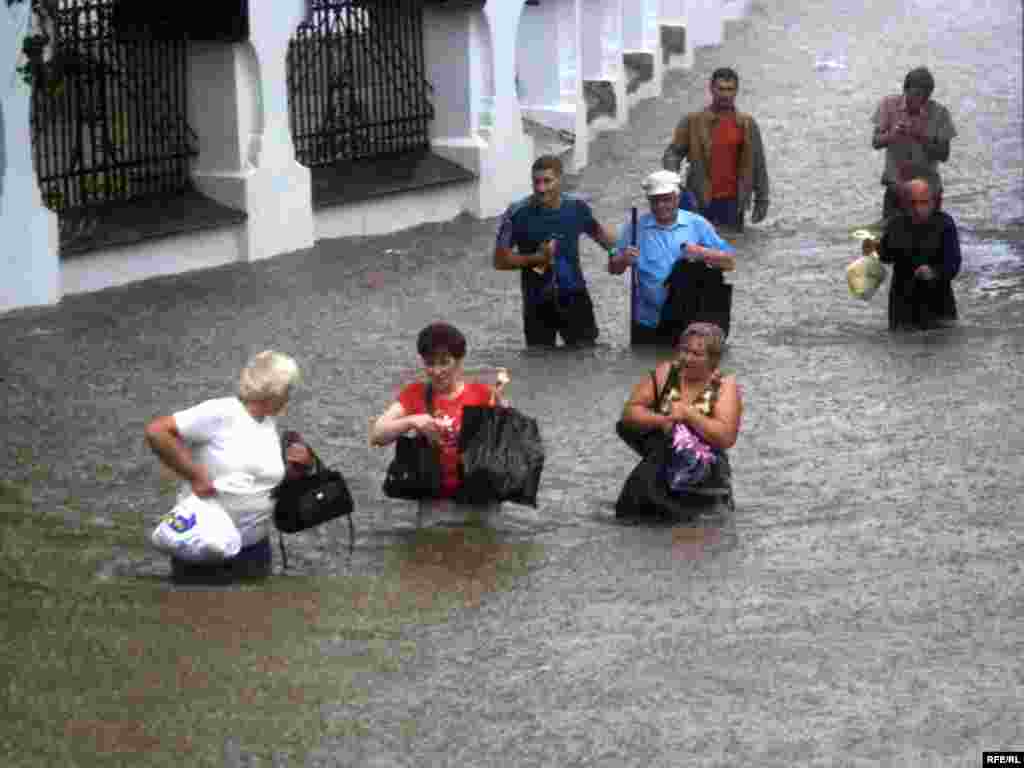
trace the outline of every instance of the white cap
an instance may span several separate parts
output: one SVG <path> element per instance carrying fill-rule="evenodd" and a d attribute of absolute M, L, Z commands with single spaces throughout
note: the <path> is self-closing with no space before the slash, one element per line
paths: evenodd
<path fill-rule="evenodd" d="M 655 196 L 680 192 L 681 182 L 681 178 L 677 173 L 666 170 L 661 170 L 650 174 L 643 181 L 642 186 L 647 196 Z"/>

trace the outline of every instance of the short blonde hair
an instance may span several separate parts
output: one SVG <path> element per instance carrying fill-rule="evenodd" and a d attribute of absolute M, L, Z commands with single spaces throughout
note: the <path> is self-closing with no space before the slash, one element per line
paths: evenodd
<path fill-rule="evenodd" d="M 239 396 L 243 401 L 262 400 L 286 396 L 291 388 L 299 379 L 299 369 L 294 359 L 277 351 L 267 350 L 255 355 L 241 372 L 238 391 Z"/>

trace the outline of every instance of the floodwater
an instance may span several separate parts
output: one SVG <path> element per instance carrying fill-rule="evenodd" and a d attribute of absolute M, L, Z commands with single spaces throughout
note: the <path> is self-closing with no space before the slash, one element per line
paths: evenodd
<path fill-rule="evenodd" d="M 670 76 L 663 97 L 636 106 L 628 130 L 603 136 L 592 146 L 592 164 L 571 182 L 607 224 L 624 222 L 680 113 L 700 107 L 711 69 L 728 64 L 741 73 L 739 107 L 757 116 L 767 146 L 773 198 L 768 219 L 741 237 L 727 366 L 740 378 L 746 403 L 742 432 L 732 455 L 737 509 L 733 515 L 684 528 L 617 526 L 613 503 L 634 459 L 612 429 L 629 388 L 654 362 L 650 354 L 628 349 L 623 281 L 605 274 L 600 249 L 584 245 L 584 260 L 603 336 L 594 351 L 525 352 L 522 343 L 517 277 L 490 269 L 495 221 L 459 220 L 384 237 L 345 239 L 265 264 L 234 266 L 66 300 L 60 307 L 1 318 L 0 375 L 8 403 L 0 418 L 8 477 L 24 474 L 19 449 L 50 462 L 56 479 L 36 496 L 59 507 L 69 488 L 97 515 L 116 505 L 155 518 L 163 508 L 140 433 L 148 417 L 225 393 L 248 354 L 268 346 L 295 353 L 306 378 L 285 419 L 345 471 L 357 500 L 357 541 L 347 554 L 345 526 L 300 536 L 289 551 L 300 573 L 363 573 L 381 567 L 384 551 L 424 523 L 413 505 L 384 500 L 379 488 L 390 453 L 366 446 L 367 423 L 416 372 L 415 332 L 440 316 L 465 329 L 471 369 L 510 368 L 512 403 L 541 421 L 548 455 L 538 510 L 510 506 L 490 523 L 508 540 L 542 544 L 543 560 L 513 588 L 454 615 L 446 626 L 409 629 L 419 649 L 415 663 L 369 685 L 369 701 L 359 707 L 324 704 L 324 718 L 366 719 L 371 736 L 322 744 L 309 765 L 844 765 L 977 766 L 983 751 L 1024 745 L 1022 552 L 1024 276 L 1021 5 L 1011 0 L 956 4 L 931 0 L 886 2 L 757 1 L 720 48 L 701 50 L 694 71 Z M 962 321 L 953 329 L 896 335 L 886 331 L 885 291 L 866 304 L 848 297 L 844 269 L 860 250 L 850 232 L 879 218 L 882 154 L 870 149 L 870 117 L 880 97 L 900 90 L 906 71 L 927 64 L 959 131 L 943 173 L 946 209 L 959 224 L 965 265 L 954 285 Z M 140 563 L 116 558 L 108 577 L 167 570 L 157 557 Z"/>

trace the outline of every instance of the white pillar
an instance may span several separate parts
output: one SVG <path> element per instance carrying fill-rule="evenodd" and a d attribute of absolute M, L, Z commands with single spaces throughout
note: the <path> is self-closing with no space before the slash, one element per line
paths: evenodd
<path fill-rule="evenodd" d="M 488 106 L 488 97 L 484 95 L 476 70 L 480 67 L 481 51 L 473 33 L 473 14 L 463 9 L 448 9 L 442 6 L 425 6 L 424 11 L 424 47 L 425 77 L 433 86 L 432 102 L 436 115 L 430 126 L 431 149 L 437 154 L 478 174 L 480 170 L 480 154 L 487 144 L 477 132 L 482 123 L 493 123 L 493 103 L 485 115 L 483 107 Z"/>
<path fill-rule="evenodd" d="M 724 21 L 734 21 L 742 19 L 746 15 L 748 8 L 749 0 L 719 0 L 722 10 Z"/>
<path fill-rule="evenodd" d="M 0 312 L 20 307 L 57 303 L 60 298 L 60 277 L 58 217 L 42 204 L 40 189 L 33 163 L 33 148 L 29 118 L 30 112 L 31 89 L 14 70 L 21 62 L 20 51 L 31 13 L 30 2 L 12 6 L 0 5 L 0 240 L 3 244 L 0 260 Z"/>
<path fill-rule="evenodd" d="M 657 51 L 659 46 L 658 23 L 659 25 L 659 0 L 643 0 L 644 7 L 643 20 L 643 40 L 640 46 L 643 49 Z"/>
<path fill-rule="evenodd" d="M 658 19 L 659 57 L 663 69 L 693 68 L 693 49 L 692 32 L 689 21 L 689 13 L 694 0 L 658 0 L 660 6 Z M 682 47 L 677 46 L 681 42 Z"/>
<path fill-rule="evenodd" d="M 699 47 L 717 45 L 721 44 L 722 39 L 724 16 L 721 0 L 686 0 L 686 11 L 687 49 L 691 51 Z"/>
<path fill-rule="evenodd" d="M 248 213 L 243 259 L 257 260 L 313 246 L 314 238 L 310 171 L 296 161 L 289 123 L 286 55 L 289 41 L 305 12 L 305 0 L 250 0 L 250 42 L 241 44 L 193 46 L 190 97 L 190 118 L 200 139 L 200 155 L 194 167 L 193 179 L 200 190 L 219 201 Z"/>
<path fill-rule="evenodd" d="M 602 130 L 619 128 L 625 125 L 628 116 L 622 58 L 622 0 L 584 0 L 582 9 L 584 22 L 580 25 L 582 58 L 583 99 L 579 108 L 584 111 L 589 134 L 592 138 Z"/>
<path fill-rule="evenodd" d="M 632 6 L 623 3 L 622 9 L 623 29 L 623 74 L 626 85 L 626 98 L 628 107 L 643 99 L 656 97 L 661 94 L 664 68 L 659 44 L 658 13 L 658 0 L 635 0 Z"/>
<path fill-rule="evenodd" d="M 481 65 L 475 76 L 483 93 L 493 87 L 493 119 L 489 131 L 478 132 L 487 143 L 480 156 L 479 180 L 474 214 L 481 217 L 498 216 L 512 201 L 530 194 L 530 168 L 532 161 L 530 146 L 523 131 L 522 114 L 516 89 L 516 69 L 518 30 L 523 4 L 520 0 L 502 3 L 488 2 L 482 11 L 474 12 L 472 32 L 479 45 Z"/>
<path fill-rule="evenodd" d="M 587 165 L 589 158 L 589 133 L 586 116 L 586 108 L 583 96 L 583 43 L 582 38 L 583 0 L 558 0 L 558 21 L 560 92 L 562 107 L 571 117 L 571 131 L 575 137 L 570 172 L 579 172 Z"/>
<path fill-rule="evenodd" d="M 561 66 L 552 66 L 552 61 L 561 62 L 559 31 L 559 2 L 549 2 L 523 8 L 517 38 L 517 65 L 520 88 L 520 100 L 524 109 L 554 109 L 561 101 Z"/>

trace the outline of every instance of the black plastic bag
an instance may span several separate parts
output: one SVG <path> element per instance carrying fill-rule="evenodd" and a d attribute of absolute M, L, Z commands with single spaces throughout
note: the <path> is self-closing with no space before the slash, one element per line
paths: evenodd
<path fill-rule="evenodd" d="M 668 288 L 668 295 L 662 309 L 657 332 L 672 340 L 694 322 L 708 322 L 719 326 L 727 338 L 730 329 L 733 286 L 725 282 L 721 271 L 707 266 L 701 262 L 680 259 L 676 262 L 665 284 Z"/>
<path fill-rule="evenodd" d="M 648 521 L 687 522 L 718 508 L 718 503 L 724 503 L 728 509 L 732 505 L 731 470 L 727 455 L 723 453 L 719 455 L 710 475 L 705 481 L 684 493 L 677 493 L 670 491 L 665 474 L 665 466 L 672 448 L 670 438 L 663 436 L 649 441 L 649 450 L 627 478 L 615 506 L 616 519 L 627 521 Z"/>
<path fill-rule="evenodd" d="M 498 407 L 467 406 L 463 409 L 462 424 L 459 443 L 463 466 L 463 481 L 456 500 L 466 503 L 478 504 L 505 501 L 536 507 L 538 490 L 545 457 L 542 439 L 537 421 L 512 408 Z"/>

